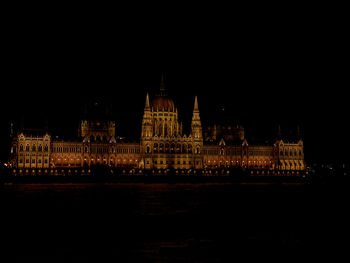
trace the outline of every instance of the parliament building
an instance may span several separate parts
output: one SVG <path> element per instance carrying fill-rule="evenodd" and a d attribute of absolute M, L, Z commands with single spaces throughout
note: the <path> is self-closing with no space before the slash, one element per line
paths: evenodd
<path fill-rule="evenodd" d="M 198 98 L 194 98 L 193 112 L 191 126 L 189 134 L 183 133 L 183 126 L 178 117 L 178 111 L 173 100 L 168 96 L 164 84 L 164 78 L 162 78 L 159 92 L 151 99 L 147 93 L 146 97 L 140 137 L 139 142 L 130 143 L 119 139 L 116 129 L 115 121 L 107 118 L 87 118 L 80 121 L 79 136 L 76 141 L 64 141 L 56 139 L 47 132 L 35 133 L 20 131 L 13 138 L 10 156 L 10 165 L 14 174 L 44 173 L 49 174 L 61 174 L 79 172 L 87 175 L 94 167 L 107 167 L 114 171 L 120 169 L 125 173 L 141 173 L 146 170 L 151 170 L 164 174 L 171 169 L 183 173 L 187 171 L 198 171 L 204 173 L 213 173 L 217 171 L 224 171 L 235 168 L 252 171 L 262 174 L 298 174 L 305 170 L 303 142 L 300 138 L 294 141 L 285 141 L 280 137 L 270 144 L 254 145 L 250 144 L 245 137 L 244 127 L 240 125 L 224 126 L 218 124 L 203 128 L 200 116 L 200 110 Z"/>

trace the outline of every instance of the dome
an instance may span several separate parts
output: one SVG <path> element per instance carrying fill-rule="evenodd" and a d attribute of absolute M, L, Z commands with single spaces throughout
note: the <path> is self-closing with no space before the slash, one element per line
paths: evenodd
<path fill-rule="evenodd" d="M 158 110 L 160 111 L 164 109 L 166 111 L 176 112 L 175 111 L 175 106 L 173 100 L 168 97 L 162 96 L 158 96 L 154 98 L 151 103 L 151 107 L 155 110 L 159 109 Z"/>

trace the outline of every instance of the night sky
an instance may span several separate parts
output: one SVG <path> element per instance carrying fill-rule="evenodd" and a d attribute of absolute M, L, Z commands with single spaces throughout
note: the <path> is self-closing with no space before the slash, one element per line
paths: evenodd
<path fill-rule="evenodd" d="M 183 31 L 176 27 L 160 29 L 152 35 L 145 26 L 139 26 L 136 31 L 120 28 L 102 27 L 78 24 L 71 25 L 56 23 L 47 25 L 38 21 L 28 24 L 12 25 L 6 34 L 4 51 L 1 105 L 1 160 L 6 159 L 10 120 L 18 124 L 23 116 L 27 127 L 43 129 L 46 117 L 53 135 L 65 136 L 77 134 L 81 105 L 87 100 L 102 98 L 112 101 L 118 134 L 131 138 L 139 137 L 146 92 L 152 96 L 159 88 L 161 71 L 166 73 L 166 86 L 179 111 L 179 116 L 188 130 L 190 124 L 195 94 L 198 95 L 201 117 L 204 125 L 207 121 L 238 120 L 245 125 L 248 141 L 274 138 L 277 132 L 277 125 L 281 125 L 283 134 L 296 133 L 297 125 L 300 125 L 304 140 L 307 160 L 318 161 L 347 160 L 345 148 L 348 144 L 347 112 L 345 89 L 349 87 L 344 66 L 343 35 L 327 24 L 279 23 L 270 24 L 250 23 L 221 26 L 205 24 L 201 26 L 192 25 Z"/>

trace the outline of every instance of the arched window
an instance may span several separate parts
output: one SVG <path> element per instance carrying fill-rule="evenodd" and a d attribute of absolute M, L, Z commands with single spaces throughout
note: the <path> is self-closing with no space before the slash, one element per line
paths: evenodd
<path fill-rule="evenodd" d="M 29 145 L 28 143 L 26 146 L 26 151 L 29 151 L 30 150 Z"/>
<path fill-rule="evenodd" d="M 42 145 L 39 145 L 38 150 L 40 152 L 42 152 Z"/>
<path fill-rule="evenodd" d="M 48 147 L 49 146 L 45 145 L 44 150 L 44 152 L 48 152 Z"/>
<path fill-rule="evenodd" d="M 156 152 L 157 154 L 158 150 L 158 144 L 156 142 L 154 145 L 154 152 Z"/>
<path fill-rule="evenodd" d="M 159 152 L 163 153 L 164 151 L 164 144 L 160 144 L 159 148 Z"/>
<path fill-rule="evenodd" d="M 192 145 L 190 143 L 188 146 L 188 153 L 192 153 Z"/>
<path fill-rule="evenodd" d="M 35 152 L 36 150 L 36 145 L 33 145 L 32 147 L 32 151 Z"/>
<path fill-rule="evenodd" d="M 146 153 L 149 154 L 150 152 L 150 147 L 148 145 L 146 148 Z"/>
<path fill-rule="evenodd" d="M 22 153 L 23 149 L 24 149 L 22 143 L 20 146 L 20 150 Z"/>
<path fill-rule="evenodd" d="M 175 144 L 171 144 L 171 147 L 170 152 L 173 153 L 175 152 Z"/>
<path fill-rule="evenodd" d="M 168 153 L 169 153 L 169 144 L 166 144 L 165 147 L 165 152 Z"/>
<path fill-rule="evenodd" d="M 196 149 L 195 153 L 198 154 L 200 153 L 200 149 L 198 145 L 196 148 Z"/>
<path fill-rule="evenodd" d="M 181 145 L 179 144 L 177 144 L 176 148 L 176 152 L 179 153 L 181 152 Z"/>
<path fill-rule="evenodd" d="M 182 146 L 182 153 L 186 153 L 187 152 L 187 148 L 185 144 Z"/>

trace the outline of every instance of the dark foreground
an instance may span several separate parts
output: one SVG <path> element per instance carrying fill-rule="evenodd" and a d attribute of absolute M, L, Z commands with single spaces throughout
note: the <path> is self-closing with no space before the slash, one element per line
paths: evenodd
<path fill-rule="evenodd" d="M 281 260 L 293 257 L 300 259 L 305 256 L 316 257 L 331 254 L 334 259 L 347 251 L 349 243 L 348 187 L 344 185 L 310 185 L 299 183 L 185 183 L 69 183 L 41 184 L 16 183 L 2 185 L 0 189 L 1 211 L 1 256 L 25 260 L 33 256 L 48 262 L 72 259 L 79 263 L 92 258 L 99 262 L 107 258 L 122 259 L 116 262 L 225 262 L 235 260 L 243 256 L 247 259 L 275 256 Z"/>

